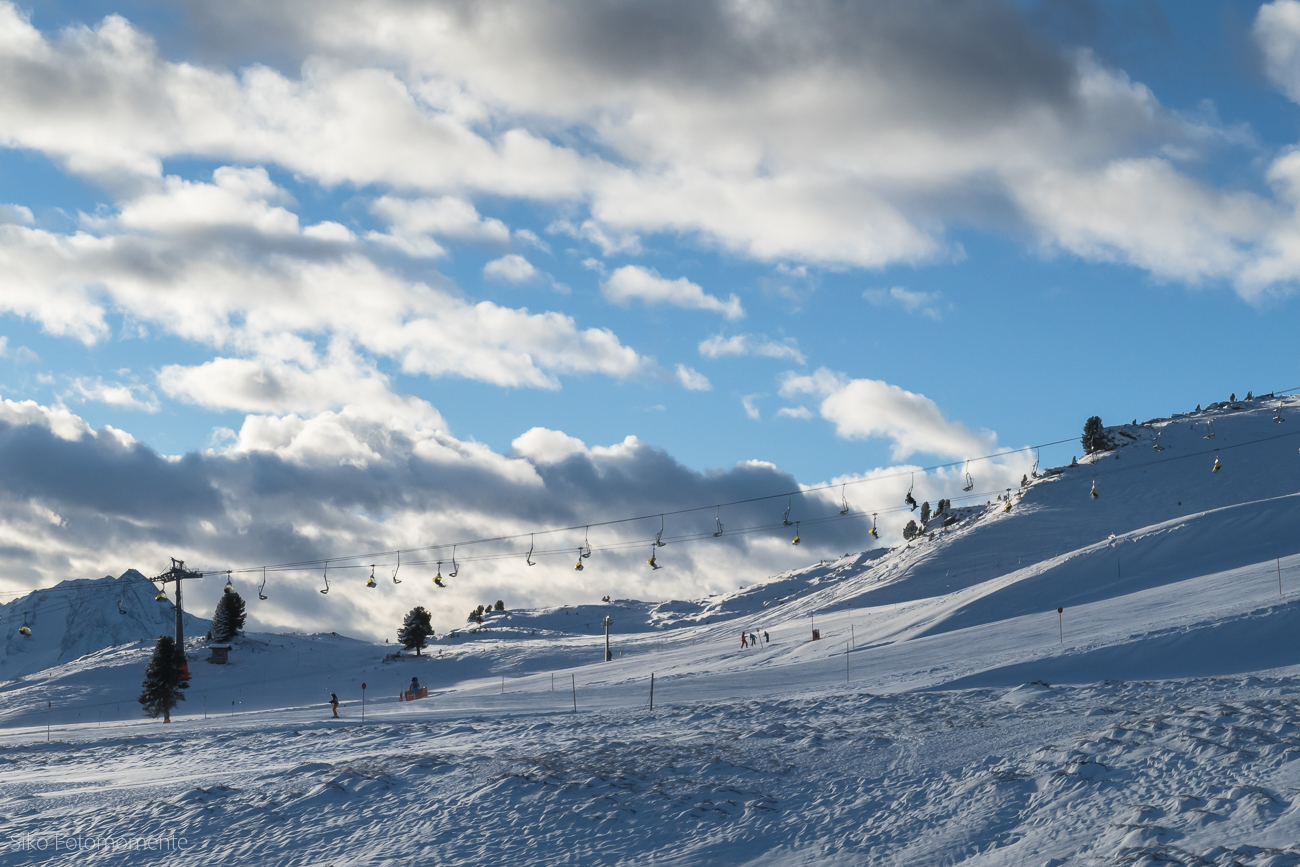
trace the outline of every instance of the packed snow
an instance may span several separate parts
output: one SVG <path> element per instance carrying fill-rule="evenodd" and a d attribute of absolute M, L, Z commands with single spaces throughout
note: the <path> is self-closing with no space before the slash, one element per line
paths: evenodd
<path fill-rule="evenodd" d="M 1116 447 L 931 519 L 924 535 L 894 550 L 874 547 L 708 600 L 585 604 L 541 610 L 496 612 L 415 654 L 337 634 L 247 634 L 234 639 L 228 665 L 210 664 L 205 620 L 186 622 L 192 685 L 169 726 L 143 718 L 135 699 L 155 637 L 172 631 L 174 613 L 137 574 L 64 585 L 1 608 L 0 705 L 0 863 L 261 864 L 531 863 L 1044 865 L 1091 864 L 1300 865 L 1300 732 L 1296 689 L 1300 672 L 1300 403 L 1253 400 L 1109 430 Z M 430 698 L 399 700 L 414 676 Z M 30 638 L 13 631 L 23 614 L 37 621 Z M 605 662 L 604 618 L 611 618 L 611 661 Z M 336 720 L 325 702 L 333 691 L 344 703 Z"/>

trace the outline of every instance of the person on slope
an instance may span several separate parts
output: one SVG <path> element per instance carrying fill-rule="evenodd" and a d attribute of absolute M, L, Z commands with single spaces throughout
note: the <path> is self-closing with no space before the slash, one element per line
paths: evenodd
<path fill-rule="evenodd" d="M 763 633 L 764 645 L 770 643 L 769 633 L 765 630 Z"/>
<path fill-rule="evenodd" d="M 757 637 L 754 633 L 750 633 L 749 636 L 751 646 L 755 647 L 759 646 L 758 642 Z"/>
<path fill-rule="evenodd" d="M 748 647 L 747 638 L 746 633 L 742 631 L 741 642 L 741 648 L 744 649 Z"/>
<path fill-rule="evenodd" d="M 412 695 L 418 695 L 419 689 L 418 677 L 413 676 L 411 680 L 409 691 Z"/>
<path fill-rule="evenodd" d="M 338 712 L 339 702 L 336 694 L 332 692 L 330 702 L 333 712 L 333 717 L 338 719 Z"/>

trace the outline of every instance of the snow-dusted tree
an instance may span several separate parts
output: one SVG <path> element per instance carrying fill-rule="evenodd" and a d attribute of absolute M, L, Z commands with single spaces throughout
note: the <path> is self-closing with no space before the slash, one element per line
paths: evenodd
<path fill-rule="evenodd" d="M 173 637 L 163 635 L 158 641 L 146 670 L 142 691 L 138 699 L 146 714 L 155 719 L 162 714 L 166 723 L 170 723 L 170 711 L 181 701 L 186 700 L 182 690 L 187 689 L 189 685 L 186 679 L 186 660 L 183 650 L 177 647 Z"/>
<path fill-rule="evenodd" d="M 920 534 L 920 529 L 914 520 L 909 520 L 903 531 L 903 536 L 908 542 Z"/>
<path fill-rule="evenodd" d="M 431 613 L 421 606 L 416 606 L 404 618 L 402 626 L 397 635 L 398 639 L 407 650 L 415 649 L 418 657 L 421 649 L 427 645 L 428 638 L 434 634 L 431 622 Z"/>
<path fill-rule="evenodd" d="M 505 607 L 503 600 L 497 600 L 494 606 L 494 610 L 499 611 L 504 611 Z"/>
<path fill-rule="evenodd" d="M 222 595 L 217 604 L 207 636 L 210 640 L 221 641 L 227 641 L 234 637 L 243 627 L 246 619 L 245 603 L 237 592 L 230 589 Z"/>
<path fill-rule="evenodd" d="M 922 526 L 925 526 L 929 521 L 931 514 L 930 502 L 926 501 L 922 503 L 920 519 Z"/>
<path fill-rule="evenodd" d="M 1086 454 L 1111 448 L 1113 444 L 1105 433 L 1102 421 L 1099 416 L 1092 416 L 1085 423 L 1081 443 Z"/>

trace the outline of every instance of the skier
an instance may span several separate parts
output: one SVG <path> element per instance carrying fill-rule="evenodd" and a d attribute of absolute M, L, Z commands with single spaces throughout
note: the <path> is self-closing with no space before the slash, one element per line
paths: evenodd
<path fill-rule="evenodd" d="M 336 694 L 332 692 L 330 702 L 333 712 L 333 717 L 338 718 L 338 711 L 339 702 Z"/>
<path fill-rule="evenodd" d="M 741 648 L 744 649 L 748 647 L 746 633 L 742 631 L 741 642 Z"/>
<path fill-rule="evenodd" d="M 412 695 L 418 694 L 419 690 L 418 678 L 413 676 L 411 680 L 409 691 Z"/>
<path fill-rule="evenodd" d="M 763 631 L 763 636 L 765 645 L 771 642 L 767 631 Z"/>
<path fill-rule="evenodd" d="M 754 633 L 750 633 L 749 637 L 752 646 L 757 648 L 758 644 L 757 637 Z"/>

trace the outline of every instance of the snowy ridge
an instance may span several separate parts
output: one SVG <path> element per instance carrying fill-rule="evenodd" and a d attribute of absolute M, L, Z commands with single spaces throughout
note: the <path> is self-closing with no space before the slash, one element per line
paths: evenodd
<path fill-rule="evenodd" d="M 495 863 L 864 864 L 1300 864 L 1300 703 L 1300 535 L 1300 406 L 1254 401 L 1110 430 L 1117 447 L 957 510 L 950 527 L 939 517 L 910 545 L 851 554 L 705 600 L 613 603 L 491 613 L 484 624 L 440 637 L 419 657 L 337 635 L 247 635 L 236 639 L 230 665 L 208 665 L 202 639 L 189 642 L 193 687 L 169 728 L 139 718 L 134 701 L 151 641 L 114 644 L 0 686 L 2 800 L 45 794 L 8 825 L 12 833 L 71 823 L 87 832 L 186 830 L 205 847 L 174 863 Z M 67 755 L 93 790 L 63 793 L 45 779 L 45 749 Z M 430 689 L 429 701 L 398 701 L 413 676 Z M 603 618 L 613 617 L 612 662 L 604 662 Z M 331 691 L 345 703 L 336 722 L 323 704 Z M 741 631 L 771 638 L 741 650 Z"/>

